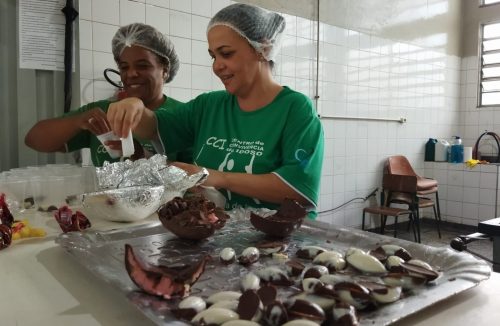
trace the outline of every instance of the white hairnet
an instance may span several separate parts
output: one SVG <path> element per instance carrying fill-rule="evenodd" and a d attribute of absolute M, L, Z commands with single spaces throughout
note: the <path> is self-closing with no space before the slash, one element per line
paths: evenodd
<path fill-rule="evenodd" d="M 179 60 L 175 51 L 173 43 L 169 40 L 167 36 L 163 34 L 152 26 L 140 23 L 133 23 L 119 28 L 112 40 L 112 51 L 115 61 L 118 61 L 125 47 L 135 46 L 139 46 L 149 50 L 167 61 L 168 69 L 168 76 L 164 83 L 170 82 L 175 76 L 179 68 Z"/>
<path fill-rule="evenodd" d="M 255 48 L 257 52 L 261 53 L 266 60 L 270 61 L 274 60 L 279 48 L 281 36 L 285 28 L 285 19 L 279 14 L 251 5 L 239 3 L 235 3 L 220 10 L 210 21 L 207 28 L 207 34 L 213 26 L 223 25 L 231 28 L 248 40 L 251 46 Z"/>

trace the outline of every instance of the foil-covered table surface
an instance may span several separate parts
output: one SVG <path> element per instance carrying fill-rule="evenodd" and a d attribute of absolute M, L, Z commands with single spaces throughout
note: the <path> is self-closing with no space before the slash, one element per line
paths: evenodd
<path fill-rule="evenodd" d="M 209 239 L 201 242 L 192 242 L 179 239 L 169 232 L 158 222 L 122 229 L 99 232 L 88 230 L 82 233 L 74 232 L 60 235 L 55 241 L 81 264 L 100 278 L 115 286 L 143 313 L 158 325 L 188 325 L 175 319 L 169 310 L 177 306 L 178 300 L 166 300 L 141 292 L 130 279 L 126 271 L 124 261 L 124 244 L 130 244 L 142 259 L 153 264 L 174 264 L 189 263 L 208 253 L 214 258 L 208 265 L 205 272 L 192 289 L 192 294 L 206 298 L 213 293 L 225 290 L 238 290 L 241 276 L 263 266 L 281 264 L 270 258 L 263 258 L 257 263 L 248 268 L 236 263 L 226 266 L 220 263 L 218 257 L 220 250 L 226 247 L 232 247 L 239 255 L 245 248 L 266 240 L 266 236 L 252 227 L 248 219 L 232 218 L 226 226 Z M 291 258 L 299 248 L 306 245 L 315 245 L 344 252 L 351 246 L 367 250 L 373 249 L 382 244 L 397 244 L 407 249 L 414 257 L 425 261 L 443 273 L 433 284 L 418 289 L 404 298 L 394 303 L 383 306 L 374 311 L 360 314 L 360 325 L 388 325 L 438 302 L 475 286 L 490 276 L 491 268 L 487 263 L 466 253 L 459 253 L 447 248 L 437 248 L 349 228 L 343 228 L 316 221 L 307 221 L 302 227 L 291 235 L 287 252 Z"/>

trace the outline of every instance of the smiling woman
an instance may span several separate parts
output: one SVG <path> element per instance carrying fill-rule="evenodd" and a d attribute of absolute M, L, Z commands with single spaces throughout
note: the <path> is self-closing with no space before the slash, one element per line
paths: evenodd
<path fill-rule="evenodd" d="M 122 26 L 116 33 L 112 40 L 112 51 L 119 70 L 126 97 L 135 97 L 140 99 L 151 111 L 170 110 L 178 106 L 180 102 L 163 94 L 163 85 L 174 79 L 179 67 L 179 61 L 173 45 L 167 37 L 151 26 L 138 23 Z M 113 155 L 116 151 L 121 149 L 120 142 L 108 139 L 118 138 L 113 136 L 106 115 L 109 105 L 116 100 L 107 99 L 88 104 L 61 117 L 40 121 L 34 125 L 25 137 L 25 143 L 30 147 L 41 152 L 72 151 L 84 148 L 90 148 L 92 160 L 95 166 L 100 166 L 106 161 L 113 162 L 118 160 L 120 155 Z M 159 152 L 165 152 L 160 143 L 135 140 L 136 151 L 131 158 L 135 159 Z M 169 160 L 188 162 L 192 161 L 190 150 L 183 149 L 178 151 L 165 153 Z M 105 139 L 104 143 L 100 142 Z"/>
<path fill-rule="evenodd" d="M 107 115 L 114 133 L 124 135 L 132 128 L 135 134 L 146 139 L 155 139 L 159 136 L 167 150 L 176 151 L 186 147 L 193 147 L 194 164 L 174 163 L 190 173 L 195 173 L 203 167 L 210 169 L 205 185 L 217 188 L 226 198 L 226 210 L 241 206 L 275 208 L 288 198 L 295 200 L 311 210 L 315 209 L 318 200 L 319 186 L 323 156 L 323 132 L 321 124 L 309 98 L 274 80 L 272 72 L 273 64 L 285 26 L 285 19 L 280 15 L 252 5 L 237 3 L 221 9 L 210 21 L 207 29 L 208 51 L 213 60 L 212 70 L 225 86 L 225 90 L 205 93 L 189 102 L 171 110 L 151 111 L 146 103 L 136 98 L 130 98 L 111 104 Z"/>

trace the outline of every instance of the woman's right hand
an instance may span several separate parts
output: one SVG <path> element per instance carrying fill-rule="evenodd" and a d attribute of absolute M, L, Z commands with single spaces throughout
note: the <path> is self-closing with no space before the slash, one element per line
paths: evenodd
<path fill-rule="evenodd" d="M 117 102 L 111 103 L 108 109 L 107 114 L 107 119 L 110 124 L 111 129 L 119 138 L 127 137 L 130 130 L 134 130 L 137 126 L 141 120 L 141 118 L 146 108 L 143 103 L 139 98 L 129 97 Z"/>

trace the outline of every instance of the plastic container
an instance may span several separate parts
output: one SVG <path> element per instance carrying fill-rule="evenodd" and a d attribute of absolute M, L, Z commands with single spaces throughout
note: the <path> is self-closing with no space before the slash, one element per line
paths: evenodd
<path fill-rule="evenodd" d="M 464 159 L 464 148 L 462 144 L 461 138 L 458 136 L 453 136 L 453 138 L 449 151 L 449 160 L 447 160 L 451 163 L 463 163 Z"/>
<path fill-rule="evenodd" d="M 448 151 L 449 145 L 448 141 L 447 141 L 443 139 L 439 139 L 435 145 L 435 155 L 434 157 L 436 162 L 447 162 L 448 160 Z"/>
<path fill-rule="evenodd" d="M 438 142 L 437 139 L 429 138 L 425 146 L 425 161 L 435 161 L 435 153 L 436 143 Z"/>

